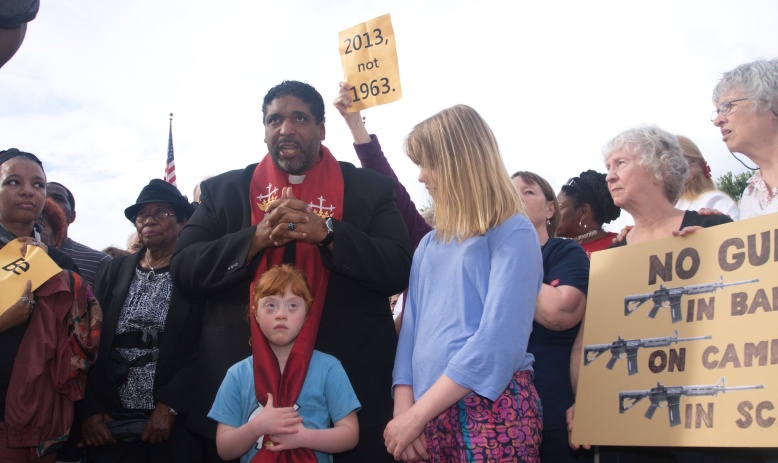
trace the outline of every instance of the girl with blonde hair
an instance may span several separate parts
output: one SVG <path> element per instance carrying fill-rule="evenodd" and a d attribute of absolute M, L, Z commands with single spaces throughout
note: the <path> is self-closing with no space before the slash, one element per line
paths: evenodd
<path fill-rule="evenodd" d="M 425 236 L 416 250 L 393 375 L 394 417 L 384 432 L 387 449 L 397 460 L 474 461 L 493 459 L 537 463 L 542 425 L 539 399 L 532 380 L 533 356 L 526 351 L 542 276 L 542 262 L 536 234 L 519 195 L 510 180 L 491 129 L 475 110 L 462 104 L 444 110 L 417 125 L 406 139 L 406 152 L 420 168 L 419 180 L 426 185 L 435 204 L 436 229 Z"/>

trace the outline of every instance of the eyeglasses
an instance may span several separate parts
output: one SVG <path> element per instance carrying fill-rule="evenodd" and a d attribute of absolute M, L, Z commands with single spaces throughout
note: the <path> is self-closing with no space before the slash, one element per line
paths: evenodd
<path fill-rule="evenodd" d="M 142 212 L 138 214 L 133 218 L 134 222 L 138 224 L 143 223 L 150 217 L 152 217 L 158 221 L 162 221 L 176 216 L 176 214 L 160 209 L 158 209 L 152 212 Z"/>
<path fill-rule="evenodd" d="M 742 98 L 738 99 L 727 101 L 722 102 L 718 107 L 711 115 L 711 121 L 715 121 L 715 120 L 719 115 L 723 116 L 727 116 L 731 111 L 735 103 L 742 101 L 749 100 L 749 98 Z"/>

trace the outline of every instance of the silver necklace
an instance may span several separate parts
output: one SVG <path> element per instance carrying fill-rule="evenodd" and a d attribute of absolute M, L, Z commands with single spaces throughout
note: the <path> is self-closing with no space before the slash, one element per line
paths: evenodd
<path fill-rule="evenodd" d="M 583 234 L 577 236 L 573 238 L 573 240 L 580 243 L 582 241 L 594 236 L 601 230 L 597 229 L 596 230 L 592 230 Z"/>
<path fill-rule="evenodd" d="M 153 280 L 156 275 L 155 268 L 152 264 L 147 253 L 145 256 L 145 261 L 146 259 L 147 264 L 150 268 L 151 269 L 147 276 L 148 281 L 149 280 Z M 171 254 L 161 259 L 156 262 L 156 265 L 159 266 L 159 264 L 165 261 L 170 259 L 171 256 L 172 258 L 172 252 Z"/>

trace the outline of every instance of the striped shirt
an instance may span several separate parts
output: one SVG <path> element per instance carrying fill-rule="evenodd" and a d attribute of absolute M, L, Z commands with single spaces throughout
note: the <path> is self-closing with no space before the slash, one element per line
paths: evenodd
<path fill-rule="evenodd" d="M 70 238 L 66 238 L 60 250 L 72 259 L 77 265 L 80 274 L 90 285 L 94 286 L 95 275 L 100 264 L 112 258 L 106 254 L 74 241 Z"/>

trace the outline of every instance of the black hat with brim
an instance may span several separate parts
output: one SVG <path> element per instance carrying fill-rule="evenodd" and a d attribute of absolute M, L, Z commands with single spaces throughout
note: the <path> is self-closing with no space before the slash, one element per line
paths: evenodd
<path fill-rule="evenodd" d="M 152 179 L 147 186 L 144 187 L 138 197 L 135 204 L 125 209 L 125 217 L 132 222 L 140 209 L 142 205 L 150 203 L 169 203 L 174 209 L 179 216 L 182 215 L 188 219 L 194 213 L 195 207 L 189 202 L 187 197 L 181 194 L 179 190 L 171 184 L 159 179 Z"/>

